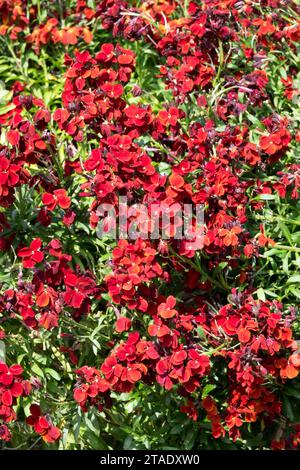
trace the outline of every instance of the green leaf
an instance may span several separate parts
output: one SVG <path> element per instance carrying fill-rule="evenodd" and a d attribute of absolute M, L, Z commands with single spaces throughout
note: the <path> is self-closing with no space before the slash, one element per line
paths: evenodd
<path fill-rule="evenodd" d="M 171 169 L 169 164 L 165 162 L 160 162 L 158 165 L 158 170 L 160 174 L 164 174 L 169 175 L 171 173 Z"/>
<path fill-rule="evenodd" d="M 228 266 L 228 262 L 226 261 L 222 261 L 224 262 L 219 263 L 218 268 L 223 269 L 227 266 Z"/>
<path fill-rule="evenodd" d="M 5 362 L 6 358 L 6 347 L 4 342 L 2 341 L 0 341 L 0 361 Z"/>
<path fill-rule="evenodd" d="M 34 363 L 31 369 L 32 372 L 40 377 L 44 378 L 44 373 L 39 366 L 35 363 L 35 365 Z"/>
<path fill-rule="evenodd" d="M 0 106 L 0 115 L 6 114 L 8 112 L 12 110 L 16 107 L 14 104 L 10 104 L 5 106 Z"/>
<path fill-rule="evenodd" d="M 216 388 L 216 385 L 212 384 L 207 384 L 203 389 L 201 397 L 203 399 L 207 397 L 210 393 L 210 392 Z"/>
<path fill-rule="evenodd" d="M 283 399 L 283 413 L 290 421 L 294 421 L 294 415 L 291 403 L 287 397 L 286 395 Z"/>
<path fill-rule="evenodd" d="M 300 275 L 297 274 L 292 276 L 287 280 L 287 283 L 300 283 Z"/>
<path fill-rule="evenodd" d="M 275 298 L 277 297 L 277 294 L 274 292 L 270 290 L 264 290 L 265 294 L 267 294 L 267 295 L 272 297 Z"/>
<path fill-rule="evenodd" d="M 184 449 L 189 450 L 191 450 L 194 444 L 196 437 L 196 431 L 193 429 L 191 429 L 187 434 L 184 440 L 183 446 L 184 444 Z"/>
<path fill-rule="evenodd" d="M 283 261 L 283 271 L 287 274 L 289 274 L 289 266 L 290 252 L 288 252 L 284 258 Z"/>
<path fill-rule="evenodd" d="M 197 329 L 197 333 L 200 339 L 206 339 L 206 337 L 204 329 L 200 326 L 198 326 Z"/>
<path fill-rule="evenodd" d="M 293 286 L 292 286 L 287 290 L 290 292 L 294 295 L 296 296 L 294 297 L 300 298 L 300 290 L 296 288 Z"/>
<path fill-rule="evenodd" d="M 89 226 L 81 222 L 77 222 L 76 226 L 80 229 L 85 232 L 86 232 L 89 236 L 90 232 Z"/>
<path fill-rule="evenodd" d="M 265 200 L 275 200 L 275 195 L 271 194 L 260 194 L 261 195 L 257 196 L 257 198 L 254 199 Z"/>
<path fill-rule="evenodd" d="M 138 450 L 138 446 L 137 445 L 133 440 L 131 436 L 128 436 L 125 440 L 123 445 L 123 449 L 126 450 Z"/>
<path fill-rule="evenodd" d="M 0 103 L 3 104 L 7 104 L 11 99 L 13 95 L 13 93 L 7 90 L 0 89 Z"/>
<path fill-rule="evenodd" d="M 288 228 L 284 223 L 280 221 L 279 224 L 279 226 L 286 239 L 287 239 L 291 246 L 293 243 L 290 232 Z"/>
<path fill-rule="evenodd" d="M 251 122 L 257 127 L 261 129 L 264 129 L 264 127 L 260 120 L 256 117 L 248 113 L 247 115 L 247 119 Z"/>
<path fill-rule="evenodd" d="M 48 374 L 57 381 L 60 381 L 61 379 L 60 375 L 54 370 L 50 368 L 45 368 L 45 373 Z"/>
<path fill-rule="evenodd" d="M 298 389 L 294 387 L 289 386 L 285 386 L 284 390 L 284 394 L 291 396 L 295 398 L 300 399 L 300 389 Z"/>
<path fill-rule="evenodd" d="M 265 292 L 263 288 L 259 288 L 256 292 L 257 298 L 260 300 L 264 302 L 266 299 Z"/>

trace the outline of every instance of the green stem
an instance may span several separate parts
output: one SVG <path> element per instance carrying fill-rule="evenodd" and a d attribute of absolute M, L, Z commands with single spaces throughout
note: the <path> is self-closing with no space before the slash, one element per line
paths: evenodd
<path fill-rule="evenodd" d="M 25 86 L 30 86 L 28 74 L 24 71 L 22 64 L 21 59 L 18 58 L 15 53 L 13 49 L 12 45 L 6 42 L 7 43 L 5 43 L 9 51 L 15 62 L 17 69 L 19 69 L 20 72 L 24 80 L 27 81 L 27 85 Z"/>
<path fill-rule="evenodd" d="M 60 317 L 60 322 L 67 324 L 71 326 L 77 327 L 89 332 L 90 333 L 91 333 L 90 329 L 87 327 L 81 324 L 74 321 L 69 318 L 64 317 Z"/>
<path fill-rule="evenodd" d="M 175 251 L 169 244 L 169 249 L 172 254 L 179 259 L 183 263 L 188 264 L 196 271 L 205 276 L 207 280 L 209 280 L 212 284 L 213 285 L 225 291 L 230 290 L 230 287 L 226 284 L 224 280 L 220 282 L 210 276 L 205 270 L 202 266 L 199 266 L 190 259 L 182 256 L 175 252 Z"/>
<path fill-rule="evenodd" d="M 37 11 L 38 19 L 40 20 L 41 15 L 41 11 L 40 0 L 37 0 Z"/>
<path fill-rule="evenodd" d="M 188 10 L 189 0 L 184 0 L 183 10 L 184 16 L 186 19 L 189 15 L 188 14 Z"/>
<path fill-rule="evenodd" d="M 223 44 L 221 39 L 218 39 L 219 49 L 219 65 L 218 70 L 212 85 L 215 87 L 219 79 L 223 69 L 224 59 L 224 53 Z"/>
<path fill-rule="evenodd" d="M 279 221 L 285 222 L 285 223 L 293 225 L 300 226 L 300 222 L 299 220 L 291 219 L 287 219 L 283 217 L 265 217 L 261 216 L 260 219 L 263 220 L 274 222 Z"/>
<path fill-rule="evenodd" d="M 300 253 L 300 247 L 293 247 L 285 245 L 278 245 L 277 243 L 274 247 L 274 248 L 284 250 L 293 252 Z"/>

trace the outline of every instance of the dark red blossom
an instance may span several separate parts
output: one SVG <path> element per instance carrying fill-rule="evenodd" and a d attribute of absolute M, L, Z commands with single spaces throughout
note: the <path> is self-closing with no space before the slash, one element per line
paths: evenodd
<path fill-rule="evenodd" d="M 41 250 L 42 246 L 42 242 L 40 238 L 37 238 L 33 240 L 28 248 L 23 248 L 18 251 L 18 256 L 22 258 L 22 262 L 24 267 L 27 268 L 32 268 L 34 267 L 36 263 L 40 263 L 44 258 L 44 254 Z"/>
<path fill-rule="evenodd" d="M 67 209 L 70 207 L 71 201 L 70 197 L 67 194 L 65 189 L 56 189 L 58 190 L 54 190 L 53 194 L 49 193 L 44 193 L 42 196 L 42 201 L 45 206 L 51 211 L 53 211 L 57 205 L 63 209 Z"/>
<path fill-rule="evenodd" d="M 34 404 L 30 406 L 30 415 L 26 419 L 26 423 L 34 428 L 35 432 L 40 435 L 45 442 L 49 443 L 53 443 L 61 437 L 61 432 L 58 427 L 54 426 L 49 418 L 41 414 L 41 410 L 39 405 Z"/>

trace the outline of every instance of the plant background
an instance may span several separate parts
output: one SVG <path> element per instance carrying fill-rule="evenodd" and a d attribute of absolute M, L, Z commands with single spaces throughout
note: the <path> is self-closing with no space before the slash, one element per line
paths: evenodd
<path fill-rule="evenodd" d="M 115 330 L 115 312 L 108 294 L 104 292 L 101 298 L 92 302 L 91 313 L 79 322 L 68 315 L 61 315 L 58 328 L 32 330 L 23 324 L 18 314 L 7 321 L 5 312 L 0 313 L 0 320 L 5 336 L 0 342 L 0 356 L 9 364 L 20 363 L 28 379 L 35 380 L 40 384 L 34 392 L 36 399 L 62 431 L 61 440 L 48 445 L 24 423 L 33 397 L 21 397 L 16 405 L 17 420 L 13 425 L 13 439 L 7 446 L 15 448 L 104 449 L 234 449 L 260 448 L 265 431 L 258 422 L 255 429 L 251 428 L 244 438 L 234 442 L 227 437 L 217 440 L 211 436 L 211 423 L 206 419 L 194 422 L 179 410 L 183 400 L 174 392 L 167 391 L 157 384 L 138 383 L 131 393 L 113 393 L 113 407 L 100 412 L 92 407 L 84 413 L 73 398 L 73 390 L 76 379 L 74 370 L 87 364 L 97 367 L 107 356 L 111 348 L 110 341 L 119 338 Z M 129 40 L 102 27 L 101 18 L 88 18 L 76 12 L 76 2 L 70 1 L 45 2 L 37 0 L 16 3 L 0 0 L 0 11 L 13 10 L 13 6 L 19 6 L 29 21 L 14 38 L 13 27 L 19 23 L 9 17 L 6 30 L 0 36 L 0 119 L 14 109 L 12 88 L 16 81 L 24 85 L 24 94 L 40 98 L 52 113 L 62 106 L 62 95 L 67 67 L 64 62 L 65 54 L 74 55 L 74 51 L 89 51 L 93 57 L 104 43 L 120 44 L 136 53 L 136 65 L 129 82 L 125 86 L 125 100 L 129 103 L 151 104 L 153 113 L 157 113 L 173 100 L 172 91 L 166 88 L 164 78 L 158 77 L 159 67 L 164 61 L 147 38 Z M 13 206 L 1 208 L 11 226 L 3 232 L 6 237 L 13 233 L 13 241 L 9 248 L 1 252 L 1 290 L 16 288 L 22 263 L 16 253 L 20 245 L 27 247 L 34 238 L 40 237 L 45 244 L 56 238 L 63 243 L 63 252 L 72 254 L 72 265 L 92 272 L 100 286 L 111 269 L 109 262 L 115 242 L 98 239 L 89 223 L 90 200 L 79 196 L 81 184 L 85 182 L 84 175 L 73 173 L 71 177 L 65 175 L 64 166 L 70 146 L 74 144 L 71 136 L 59 129 L 52 116 L 48 127 L 56 136 L 58 143 L 53 161 L 53 169 L 60 178 L 60 186 L 66 188 L 76 212 L 76 222 L 69 227 L 62 223 L 63 210 L 58 208 L 53 215 L 51 224 L 45 228 L 36 219 L 41 203 L 41 192 L 38 186 L 24 184 L 16 188 Z M 266 236 L 277 243 L 273 246 L 265 246 L 255 260 L 254 279 L 255 287 L 253 297 L 262 301 L 277 299 L 287 308 L 297 306 L 300 295 L 300 239 L 299 198 L 279 197 L 278 191 L 248 196 L 264 203 L 261 211 L 250 212 L 248 227 L 253 236 L 259 232 L 259 226 L 263 223 Z M 230 115 L 227 123 L 217 118 L 216 126 L 224 130 L 227 124 L 231 126 L 243 124 L 249 127 L 253 142 L 258 144 L 265 127 L 260 123 L 266 115 L 276 113 L 288 120 L 290 130 L 295 136 L 300 119 L 299 97 L 287 98 L 283 81 L 292 76 L 294 89 L 299 88 L 299 60 L 294 43 L 283 40 L 266 47 L 268 52 L 262 66 L 269 78 L 266 90 L 268 98 L 261 107 L 249 107 L 238 115 Z M 252 70 L 239 44 L 232 39 L 229 45 L 225 42 L 224 47 L 228 55 L 223 58 L 212 87 L 204 92 L 214 112 L 216 104 L 226 91 L 225 76 Z M 45 24 L 49 18 L 57 18 L 61 27 L 68 29 L 75 25 L 85 26 L 93 34 L 91 41 L 86 43 L 81 32 L 74 44 L 53 43 L 49 40 L 40 46 L 25 38 L 39 25 Z M 276 171 L 295 163 L 299 163 L 299 139 L 293 139 L 276 168 L 249 167 L 248 178 L 256 178 L 272 187 L 276 179 Z M 283 400 L 282 419 L 297 423 L 300 418 L 300 379 L 294 379 L 291 385 L 282 384 L 278 390 Z M 197 106 L 197 93 L 192 93 L 178 105 L 187 114 L 180 124 L 187 130 L 191 122 L 206 120 L 209 109 Z M 226 371 L 216 364 L 212 372 L 213 379 L 200 391 L 202 399 L 212 393 L 218 401 L 223 399 L 221 391 L 226 384 Z M 237 282 L 237 276 L 224 266 L 213 271 L 214 278 L 230 287 L 222 296 L 225 301 L 234 287 L 245 288 Z M 294 26 L 299 19 L 295 5 L 290 2 L 284 5 L 274 1 L 276 14 Z M 76 338 L 75 350 L 78 361 L 75 367 L 68 355 L 60 350 L 66 343 L 63 335 L 70 333 Z M 256 2 L 257 10 L 252 17 L 272 18 L 273 2 Z M 95 145 L 95 139 L 75 143 L 81 158 L 85 160 Z M 171 19 L 188 16 L 188 2 L 176 2 L 175 12 L 170 15 Z M 252 34 L 244 38 L 244 47 L 253 47 L 262 38 Z M 31 175 L 47 176 L 49 169 L 31 165 Z M 180 291 L 180 278 L 167 288 L 167 295 L 174 295 Z M 163 159 L 154 164 L 170 176 L 170 164 Z M 6 145 L 7 126 L 2 120 L 1 144 Z M 297 319 L 293 323 L 294 337 L 300 339 L 300 325 Z M 128 2 L 128 8 L 141 8 L 145 2 Z M 144 91 L 138 98 L 131 93 L 135 85 Z M 88 1 L 87 8 L 95 9 L 100 2 Z M 245 101 L 245 96 L 240 92 L 238 98 L 242 105 Z M 24 116 L 32 119 L 31 111 L 24 110 Z M 151 136 L 147 136 L 144 145 L 151 145 Z M 278 18 L 273 18 L 276 28 Z"/>

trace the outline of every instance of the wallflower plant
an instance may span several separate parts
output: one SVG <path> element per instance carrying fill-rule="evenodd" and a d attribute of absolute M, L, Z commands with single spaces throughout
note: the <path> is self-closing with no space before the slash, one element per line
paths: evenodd
<path fill-rule="evenodd" d="M 28 0 L 0 0 L 0 449 L 182 449 L 297 449 L 300 445 L 300 334 L 299 311 L 300 251 L 299 208 L 300 169 L 299 98 L 299 5 L 292 0 L 237 1 L 197 0 L 74 0 L 39 2 Z M 200 226 L 196 211 L 200 206 L 203 218 Z"/>

